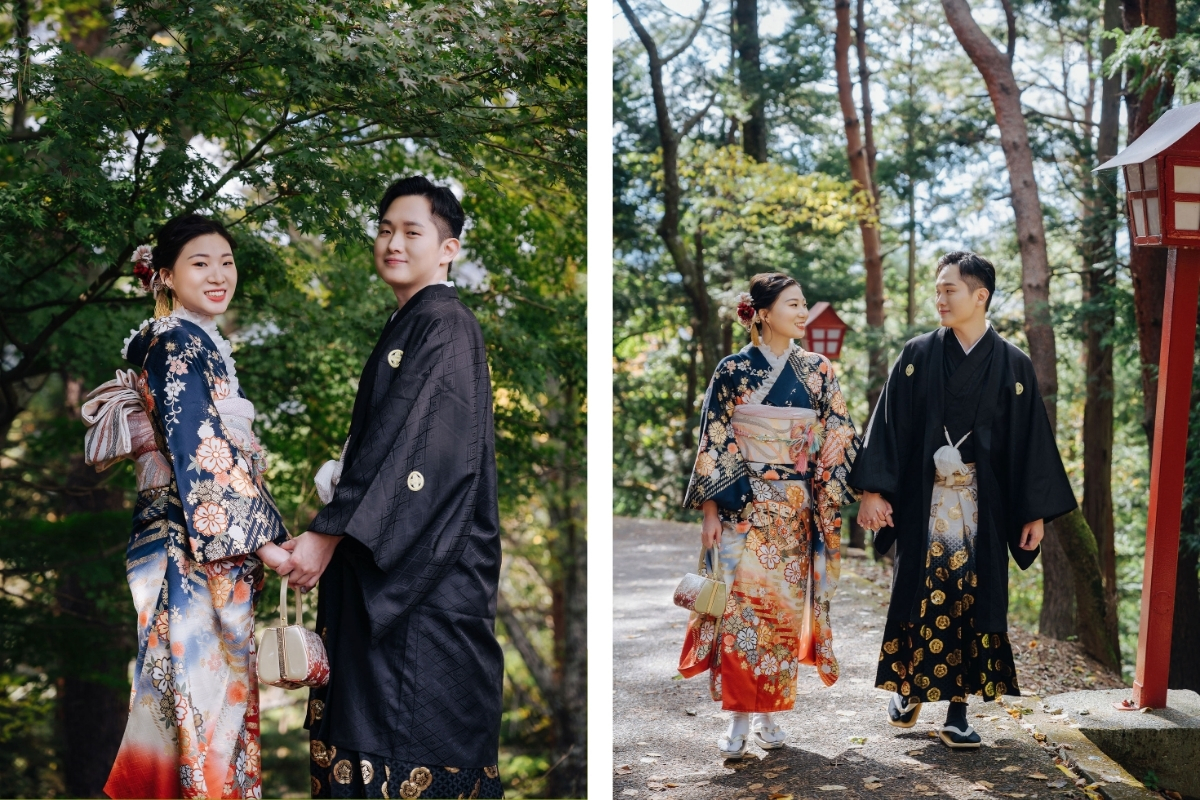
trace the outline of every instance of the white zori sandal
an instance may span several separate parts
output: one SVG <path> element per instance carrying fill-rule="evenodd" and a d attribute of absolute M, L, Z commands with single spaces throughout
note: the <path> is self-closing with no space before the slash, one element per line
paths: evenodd
<path fill-rule="evenodd" d="M 778 749 L 784 747 L 788 736 L 787 732 L 777 725 L 769 713 L 757 713 L 752 715 L 751 728 L 751 734 L 756 744 L 764 750 Z"/>
<path fill-rule="evenodd" d="M 729 729 L 718 741 L 718 748 L 720 755 L 724 758 L 734 760 L 742 759 L 750 748 L 746 732 L 748 725 L 748 714 L 741 712 L 734 712 Z"/>

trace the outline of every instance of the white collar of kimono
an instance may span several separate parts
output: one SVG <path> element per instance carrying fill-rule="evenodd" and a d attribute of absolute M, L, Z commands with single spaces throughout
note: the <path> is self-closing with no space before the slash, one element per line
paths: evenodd
<path fill-rule="evenodd" d="M 747 345 L 741 352 L 746 353 L 750 352 L 751 348 L 757 348 L 760 353 L 767 361 L 771 368 L 770 373 L 759 387 L 751 393 L 750 403 L 758 405 L 763 403 L 788 362 L 790 355 L 798 349 L 793 341 L 789 340 L 789 347 L 784 353 L 777 356 L 767 345 Z"/>
<path fill-rule="evenodd" d="M 236 373 L 232 344 L 221 335 L 216 324 L 214 317 L 190 311 L 178 304 L 172 312 L 172 316 L 189 321 L 201 328 L 210 338 L 221 355 L 225 365 L 229 384 L 229 395 L 236 398 L 239 388 L 239 384 Z"/>
<path fill-rule="evenodd" d="M 955 339 L 963 349 L 965 354 L 969 355 L 972 351 L 985 337 L 991 326 L 990 320 L 985 321 L 985 332 L 969 347 L 963 346 L 961 341 L 953 330 L 951 332 Z"/>

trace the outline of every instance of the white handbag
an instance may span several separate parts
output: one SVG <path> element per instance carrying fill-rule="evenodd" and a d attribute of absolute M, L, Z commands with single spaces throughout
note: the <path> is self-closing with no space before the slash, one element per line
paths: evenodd
<path fill-rule="evenodd" d="M 280 609 L 281 625 L 266 628 L 260 637 L 258 646 L 257 669 L 259 680 L 264 684 L 290 689 L 306 687 L 317 688 L 325 685 L 329 678 L 329 661 L 323 642 L 317 634 L 303 626 L 303 595 L 296 589 L 295 612 L 296 624 L 288 624 L 287 601 L 288 579 L 284 575 L 281 582 Z"/>

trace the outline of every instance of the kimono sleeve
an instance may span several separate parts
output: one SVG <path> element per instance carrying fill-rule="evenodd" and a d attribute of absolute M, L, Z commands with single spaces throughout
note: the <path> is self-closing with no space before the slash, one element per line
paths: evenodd
<path fill-rule="evenodd" d="M 1012 467 L 1013 487 L 1017 493 L 1012 507 L 1016 509 L 1016 537 L 1025 524 L 1041 519 L 1048 522 L 1073 510 L 1078 506 L 1063 464 L 1031 363 L 1027 369 L 1017 371 L 1018 380 L 1008 390 L 1013 392 L 1013 423 L 1010 444 L 1013 448 Z"/>
<path fill-rule="evenodd" d="M 849 482 L 850 473 L 855 463 L 860 444 L 854 425 L 849 413 L 831 362 L 821 355 L 822 394 L 819 399 L 817 412 L 822 425 L 824 438 L 818 458 L 818 470 L 814 478 L 818 504 L 839 508 L 857 501 L 858 494 Z"/>
<path fill-rule="evenodd" d="M 179 324 L 160 334 L 158 342 L 150 348 L 143 366 L 148 403 L 158 418 L 171 459 L 193 559 L 200 564 L 253 553 L 268 542 L 280 542 L 289 538 L 279 513 L 259 477 L 253 477 L 247 457 L 238 450 L 223 426 L 214 403 L 230 393 L 223 358 L 199 337 Z"/>
<path fill-rule="evenodd" d="M 908 353 L 907 347 L 894 364 L 884 388 L 869 421 L 847 482 L 858 491 L 895 495 L 900 487 L 911 425 L 907 415 L 911 413 L 911 381 L 904 371 Z"/>
<path fill-rule="evenodd" d="M 728 361 L 719 365 L 710 383 L 701 412 L 699 446 L 683 505 L 687 508 L 700 509 L 705 501 L 713 499 L 724 514 L 735 514 L 741 511 L 751 496 L 749 473 L 735 441 L 731 420 L 735 402 L 736 393 L 731 370 L 724 369 Z"/>
<path fill-rule="evenodd" d="M 377 410 L 367 421 L 357 449 L 353 448 L 332 500 L 308 527 L 312 531 L 349 536 L 369 551 L 373 563 L 360 576 L 365 592 L 380 600 L 377 605 L 369 595 L 368 606 L 386 609 L 380 616 L 372 612 L 373 634 L 418 604 L 456 562 L 465 547 L 474 514 L 484 455 L 490 453 L 490 394 L 485 351 L 476 322 L 443 318 L 434 320 L 423 337 L 405 352 L 405 371 L 393 379 Z"/>

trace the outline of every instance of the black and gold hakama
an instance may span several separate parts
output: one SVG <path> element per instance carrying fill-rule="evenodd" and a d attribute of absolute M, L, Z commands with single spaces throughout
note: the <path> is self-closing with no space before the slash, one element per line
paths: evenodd
<path fill-rule="evenodd" d="M 1004 694 L 1019 696 L 1011 645 L 1005 632 L 979 631 L 974 611 L 978 578 L 976 572 L 976 540 L 978 529 L 978 491 L 974 466 L 969 463 L 967 476 L 956 472 L 947 479 L 935 478 L 924 572 L 923 590 L 917 622 L 890 620 L 886 623 L 875 686 L 925 703 L 946 700 L 965 702 L 968 695 L 978 694 L 991 701 Z"/>
<path fill-rule="evenodd" d="M 455 798 L 504 798 L 504 793 L 497 766 L 478 768 L 461 768 L 401 762 L 376 755 L 341 749 L 314 739 L 310 743 L 310 777 L 312 798 Z"/>

